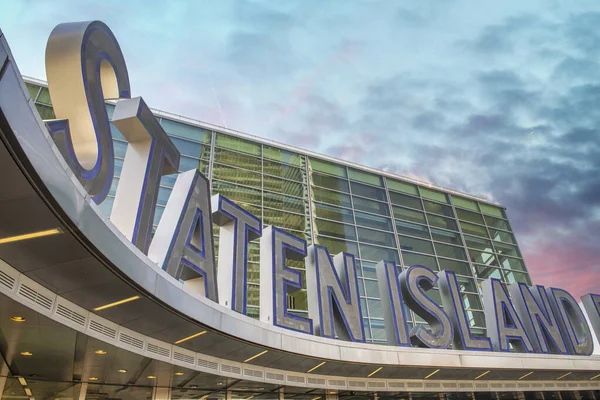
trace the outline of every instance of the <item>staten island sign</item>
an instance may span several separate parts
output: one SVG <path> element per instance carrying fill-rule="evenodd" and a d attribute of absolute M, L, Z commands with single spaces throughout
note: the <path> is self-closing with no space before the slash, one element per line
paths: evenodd
<path fill-rule="evenodd" d="M 360 342 L 365 342 L 354 256 L 345 252 L 332 257 L 324 246 L 313 245 L 274 226 L 263 227 L 261 220 L 222 195 L 210 197 L 208 179 L 196 169 L 179 174 L 157 229 L 152 238 L 152 227 L 161 176 L 178 172 L 180 154 L 142 98 L 131 98 L 129 78 L 123 54 L 112 32 L 102 22 L 58 24 L 49 37 L 46 53 L 47 80 L 56 120 L 44 121 L 52 140 L 74 175 L 96 204 L 103 203 L 110 189 L 114 173 L 114 158 L 110 122 L 114 124 L 129 142 L 109 222 L 115 225 L 136 247 L 170 275 L 209 299 L 241 314 L 246 314 L 248 242 L 260 240 L 260 321 L 304 334 Z M 506 286 L 496 279 L 489 279 L 482 284 L 487 337 L 472 334 L 456 276 L 452 271 L 435 272 L 427 267 L 414 265 L 400 272 L 395 262 L 383 260 L 376 265 L 388 343 L 392 345 L 464 350 L 589 355 L 593 352 L 592 332 L 576 299 L 565 290 L 517 283 Z M 295 315 L 287 310 L 286 295 L 302 288 L 301 273 L 285 265 L 288 259 L 305 260 L 308 298 L 308 318 Z M 600 295 L 588 294 L 582 300 L 596 335 L 600 335 Z M 409 329 L 405 305 L 429 324 Z M 221 227 L 217 269 L 214 250 L 213 223 Z M 440 288 L 442 307 L 433 301 L 427 292 L 434 287 Z M 107 99 L 118 100 L 110 121 L 104 104 Z"/>

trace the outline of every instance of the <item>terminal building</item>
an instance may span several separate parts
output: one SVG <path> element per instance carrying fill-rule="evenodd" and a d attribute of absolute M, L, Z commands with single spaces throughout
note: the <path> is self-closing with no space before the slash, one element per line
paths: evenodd
<path fill-rule="evenodd" d="M 197 169 L 209 179 L 211 194 L 221 194 L 260 219 L 264 226 L 277 226 L 310 244 L 326 246 L 332 255 L 345 252 L 354 256 L 366 344 L 360 344 L 285 332 L 260 320 L 260 241 L 249 241 L 246 316 L 191 294 L 152 263 L 111 224 L 110 217 L 128 142 L 113 123 L 114 177 L 107 197 L 97 207 L 81 189 L 63 184 L 49 174 L 61 158 L 46 139 L 38 145 L 27 138 L 31 130 L 56 117 L 46 81 L 20 76 L 3 37 L 4 62 L 0 51 L 0 92 L 3 186 L 9 188 L 0 200 L 0 338 L 2 398 L 67 399 L 447 399 L 594 399 L 600 387 L 600 358 L 536 354 L 490 353 L 390 347 L 387 340 L 384 315 L 375 266 L 381 260 L 395 261 L 399 273 L 413 265 L 455 272 L 460 289 L 460 298 L 474 336 L 487 336 L 481 282 L 492 277 L 508 284 L 533 285 L 504 207 L 486 199 L 169 113 L 153 110 L 155 117 L 180 153 L 179 172 Z M 303 260 L 287 260 L 286 265 L 302 273 L 302 289 L 285 296 L 289 314 L 309 317 Z M 161 177 L 153 233 L 159 224 L 177 177 L 173 174 Z M 406 307 L 408 328 L 428 323 Z M 434 287 L 427 295 L 441 305 L 440 293 Z M 219 227 L 214 226 L 215 255 L 219 245 Z M 50 162 L 40 148 L 45 148 L 59 160 Z M 109 118 L 115 109 L 115 102 L 106 102 Z M 16 108 L 21 95 L 28 110 Z"/>

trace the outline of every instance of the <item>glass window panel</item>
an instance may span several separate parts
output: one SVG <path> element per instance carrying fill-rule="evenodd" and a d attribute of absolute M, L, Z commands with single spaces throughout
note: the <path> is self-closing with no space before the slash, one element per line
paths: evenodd
<path fill-rule="evenodd" d="M 426 296 L 428 297 L 436 303 L 436 304 L 441 305 L 441 299 L 439 291 L 436 289 L 431 289 L 426 292 Z"/>
<path fill-rule="evenodd" d="M 517 272 L 511 271 L 506 271 L 505 269 L 504 274 L 506 277 L 506 281 L 509 283 L 514 283 L 519 282 L 524 283 L 527 285 L 531 285 L 531 282 L 528 275 L 524 273 Z"/>
<path fill-rule="evenodd" d="M 500 265 L 504 268 L 512 269 L 520 271 L 525 271 L 525 267 L 522 261 L 518 259 L 504 256 L 498 256 L 498 257 L 500 261 Z"/>
<path fill-rule="evenodd" d="M 239 138 L 223 134 L 218 133 L 216 136 L 216 146 L 249 154 L 256 156 L 261 156 L 261 148 L 260 144 Z"/>
<path fill-rule="evenodd" d="M 429 254 L 434 254 L 432 245 L 431 241 L 428 241 L 399 235 L 400 246 L 402 250 L 413 251 Z"/>
<path fill-rule="evenodd" d="M 509 231 L 511 230 L 508 221 L 492 217 L 486 215 L 485 218 L 486 224 L 490 227 L 504 230 Z"/>
<path fill-rule="evenodd" d="M 295 212 L 300 214 L 304 214 L 305 208 L 305 201 L 301 199 L 279 194 L 264 192 L 263 199 L 263 206 L 279 210 L 283 210 Z"/>
<path fill-rule="evenodd" d="M 381 215 L 389 216 L 389 208 L 388 204 L 372 200 L 360 198 L 353 196 L 353 200 L 354 208 L 357 210 L 373 213 Z"/>
<path fill-rule="evenodd" d="M 157 203 L 159 205 L 165 206 L 169 198 L 171 191 L 171 189 L 160 187 L 159 189 Z"/>
<path fill-rule="evenodd" d="M 514 237 L 511 233 L 502 231 L 496 230 L 492 228 L 489 228 L 490 235 L 492 239 L 496 242 L 500 242 L 516 244 L 516 242 Z"/>
<path fill-rule="evenodd" d="M 345 166 L 339 165 L 325 161 L 313 158 L 309 158 L 309 164 L 312 170 L 338 176 L 339 177 L 347 177 L 346 168 Z"/>
<path fill-rule="evenodd" d="M 197 159 L 184 156 L 180 157 L 179 171 L 184 172 L 186 171 L 198 169 L 200 161 Z M 235 171 L 239 171 L 241 170 L 237 170 Z"/>
<path fill-rule="evenodd" d="M 361 257 L 364 259 L 378 262 L 382 260 L 393 261 L 399 264 L 399 258 L 398 253 L 395 249 L 391 249 L 369 245 L 364 244 L 360 244 Z"/>
<path fill-rule="evenodd" d="M 164 211 L 164 207 L 157 206 L 155 209 L 155 213 L 153 223 L 154 225 L 158 225 Z"/>
<path fill-rule="evenodd" d="M 495 256 L 491 253 L 479 250 L 469 249 L 469 256 L 471 261 L 475 263 L 483 264 L 488 265 L 499 266 Z"/>
<path fill-rule="evenodd" d="M 460 209 L 456 208 L 457 217 L 461 220 L 462 220 L 479 224 L 484 224 L 483 216 L 481 214 L 473 212 Z"/>
<path fill-rule="evenodd" d="M 263 214 L 262 218 L 265 225 L 271 225 L 287 229 L 291 229 L 299 231 L 303 231 L 307 228 L 308 220 L 304 215 L 294 214 L 287 212 L 282 212 L 279 210 L 275 210 L 264 208 Z M 260 217 L 260 213 L 256 216 Z"/>
<path fill-rule="evenodd" d="M 434 242 L 434 246 L 437 254 L 439 256 L 464 260 L 466 260 L 466 255 L 462 247 L 459 247 L 440 243 Z"/>
<path fill-rule="evenodd" d="M 349 185 L 347 180 L 338 178 L 330 176 L 313 173 L 312 176 L 312 181 L 314 185 L 323 187 L 329 189 L 345 192 L 349 192 Z"/>
<path fill-rule="evenodd" d="M 423 201 L 425 208 L 426 211 L 451 217 L 454 217 L 454 215 L 451 207 L 437 203 L 436 203 L 429 201 L 425 200 Z"/>
<path fill-rule="evenodd" d="M 39 104 L 35 104 L 37 110 L 40 115 L 41 119 L 44 120 L 55 119 L 56 117 L 52 107 L 46 106 Z"/>
<path fill-rule="evenodd" d="M 348 241 L 344 241 L 339 239 L 322 237 L 323 236 L 318 236 L 316 239 L 317 244 L 327 247 L 327 248 L 331 256 L 336 255 L 342 252 L 346 252 L 358 257 L 358 247 L 356 243 Z"/>
<path fill-rule="evenodd" d="M 281 179 L 267 176 L 263 176 L 263 189 L 275 192 L 282 193 L 298 197 L 303 197 L 304 191 L 303 185 L 299 183 Z"/>
<path fill-rule="evenodd" d="M 306 310 L 308 309 L 307 298 L 307 294 L 306 290 L 301 290 L 293 293 L 291 293 L 288 295 L 294 299 L 294 309 L 297 310 Z"/>
<path fill-rule="evenodd" d="M 114 197 L 106 197 L 105 199 L 99 206 L 100 209 L 103 214 L 108 217 L 110 215 L 114 201 Z"/>
<path fill-rule="evenodd" d="M 315 201 L 323 202 L 336 205 L 351 208 L 352 206 L 351 201 L 349 195 L 333 191 L 327 190 L 323 188 L 314 187 L 312 190 L 313 197 Z"/>
<path fill-rule="evenodd" d="M 200 143 L 190 141 L 174 137 L 170 137 L 170 139 L 182 155 L 187 155 L 193 157 L 200 158 L 201 156 L 208 157 L 209 155 L 209 151 L 205 151 L 205 154 L 203 154 L 203 147 L 209 148 L 208 146 L 204 146 Z"/>
<path fill-rule="evenodd" d="M 465 235 L 464 236 L 467 247 L 469 247 L 480 250 L 486 250 L 491 252 L 492 250 L 491 242 L 489 240 L 482 238 Z"/>
<path fill-rule="evenodd" d="M 279 162 L 300 166 L 302 161 L 302 156 L 298 154 L 285 150 L 265 145 L 263 145 L 263 158 L 273 160 Z"/>
<path fill-rule="evenodd" d="M 358 228 L 358 237 L 360 242 L 370 243 L 378 245 L 392 247 L 396 247 L 395 239 L 393 234 L 369 229 L 362 228 Z"/>
<path fill-rule="evenodd" d="M 113 197 L 115 196 L 119 181 L 119 178 L 113 178 L 109 191 L 108 195 Z"/>
<path fill-rule="evenodd" d="M 431 228 L 431 232 L 433 240 L 440 241 L 452 244 L 458 245 L 462 245 L 462 242 L 458 233 L 435 228 Z"/>
<path fill-rule="evenodd" d="M 25 82 L 25 84 L 29 93 L 31 99 L 35 101 L 39 91 L 40 91 L 40 86 L 35 85 Z"/>
<path fill-rule="evenodd" d="M 472 211 L 479 211 L 478 205 L 475 201 L 461 197 L 455 196 L 456 195 L 451 195 L 451 197 L 452 201 L 455 206 L 460 207 L 471 210 Z"/>
<path fill-rule="evenodd" d="M 409 221 L 422 223 L 424 224 L 426 223 L 424 214 L 421 212 L 397 206 L 393 206 L 394 217 L 400 219 Z"/>
<path fill-rule="evenodd" d="M 373 320 L 371 321 L 378 321 L 380 325 L 376 325 L 372 323 L 371 328 L 372 334 L 372 338 L 374 342 L 382 342 L 386 340 L 386 332 L 385 327 L 383 321 Z"/>
<path fill-rule="evenodd" d="M 213 178 L 252 187 L 260 189 L 262 185 L 261 178 L 261 174 L 245 170 L 234 168 L 220 164 L 214 163 L 213 168 Z M 198 160 L 187 158 L 182 165 L 188 166 L 187 170 L 192 169 L 193 163 L 198 164 Z"/>
<path fill-rule="evenodd" d="M 451 230 L 458 230 L 455 220 L 453 219 L 448 218 L 435 215 L 427 214 L 427 218 L 429 222 L 430 225 L 433 226 Z"/>
<path fill-rule="evenodd" d="M 330 221 L 316 219 L 315 223 L 316 232 L 314 233 L 330 236 L 351 240 L 356 240 L 355 226 L 343 224 Z"/>
<path fill-rule="evenodd" d="M 354 195 L 365 197 L 371 199 L 383 201 L 387 201 L 385 191 L 386 190 L 366 185 L 354 182 L 350 183 L 353 196 Z"/>
<path fill-rule="evenodd" d="M 393 231 L 392 223 L 391 219 L 370 214 L 365 214 L 358 211 L 355 211 L 356 224 L 361 226 L 370 227 L 381 230 Z"/>
<path fill-rule="evenodd" d="M 114 154 L 114 156 L 120 158 L 124 158 L 126 153 L 127 147 L 128 146 L 127 142 L 117 141 L 118 140 L 113 140 Z"/>
<path fill-rule="evenodd" d="M 471 327 L 477 326 L 478 327 L 485 327 L 485 315 L 483 312 L 479 311 L 474 311 L 469 310 L 467 313 L 468 322 Z"/>
<path fill-rule="evenodd" d="M 459 221 L 460 225 L 463 232 L 463 233 L 468 234 L 479 236 L 487 238 L 488 236 L 487 232 L 485 227 L 471 224 L 465 222 Z"/>
<path fill-rule="evenodd" d="M 240 186 L 229 183 L 216 180 L 213 180 L 212 191 L 213 189 L 214 194 L 221 194 L 239 205 L 243 207 L 248 203 L 260 206 L 262 198 L 260 190 Z"/>
<path fill-rule="evenodd" d="M 418 198 L 398 193 L 392 192 L 390 190 L 389 194 L 391 203 L 398 205 L 404 206 L 417 209 L 422 209 L 421 200 Z"/>
<path fill-rule="evenodd" d="M 463 276 L 457 276 L 457 281 L 461 292 L 469 292 L 478 293 L 477 286 L 475 283 L 474 279 Z M 442 261 L 441 259 L 440 262 Z"/>
<path fill-rule="evenodd" d="M 366 278 L 370 278 L 377 279 L 376 270 L 376 263 L 372 262 L 364 261 L 360 261 L 360 262 L 362 266 L 363 273 Z"/>
<path fill-rule="evenodd" d="M 250 283 L 254 283 L 258 284 L 260 279 L 260 264 L 255 262 L 248 262 L 248 270 L 247 268 L 248 275 L 247 275 L 249 284 Z"/>
<path fill-rule="evenodd" d="M 405 266 L 408 267 L 415 265 L 420 265 L 425 266 L 435 271 L 439 270 L 437 263 L 434 257 L 423 255 L 411 253 L 403 251 L 402 256 Z"/>
<path fill-rule="evenodd" d="M 127 142 L 126 138 L 125 138 L 115 125 L 112 122 L 108 125 L 110 125 L 111 132 L 113 140 L 113 143 L 116 139 L 118 141 Z"/>
<path fill-rule="evenodd" d="M 367 299 L 367 303 L 369 306 L 369 317 L 374 318 L 383 318 L 383 311 L 381 307 L 381 300 Z M 378 320 L 375 319 L 371 319 L 371 329 L 375 328 L 374 327 L 374 322 Z"/>
<path fill-rule="evenodd" d="M 263 160 L 263 172 L 266 174 L 275 176 L 304 183 L 305 181 L 301 169 L 299 168 L 267 160 Z"/>
<path fill-rule="evenodd" d="M 259 285 L 252 284 L 248 284 L 247 287 L 247 305 L 259 306 L 260 294 Z"/>
<path fill-rule="evenodd" d="M 500 269 L 494 267 L 477 265 L 475 266 L 476 268 L 477 276 L 482 279 L 494 278 L 502 280 L 504 279 Z"/>
<path fill-rule="evenodd" d="M 396 229 L 399 234 L 406 234 L 412 236 L 420 237 L 430 239 L 429 230 L 426 226 L 422 225 L 415 224 L 403 221 L 396 221 Z"/>
<path fill-rule="evenodd" d="M 501 208 L 483 203 L 479 203 L 481 210 L 483 213 L 491 215 L 502 218 L 506 218 L 504 212 Z"/>
<path fill-rule="evenodd" d="M 315 215 L 319 217 L 341 222 L 349 223 L 354 224 L 354 218 L 351 210 L 349 210 L 325 204 L 314 203 L 315 211 Z"/>
<path fill-rule="evenodd" d="M 518 248 L 515 246 L 499 243 L 495 243 L 494 246 L 495 250 L 498 255 L 506 255 L 514 257 L 518 257 L 520 258 L 522 257 L 520 252 Z"/>
<path fill-rule="evenodd" d="M 189 125 L 177 122 L 162 118 L 160 123 L 163 128 L 168 134 L 177 136 L 197 141 L 204 143 L 210 143 L 211 139 L 211 132 L 202 128 Z"/>
<path fill-rule="evenodd" d="M 364 279 L 364 282 L 366 291 L 366 295 L 369 297 L 380 298 L 378 284 L 376 280 L 374 280 Z M 369 308 L 371 318 L 372 317 L 378 317 L 382 318 L 382 314 L 376 315 L 373 314 L 373 310 L 370 306 Z M 370 303 L 369 302 L 369 306 L 372 304 Z"/>
<path fill-rule="evenodd" d="M 235 166 L 246 169 L 256 172 L 261 172 L 262 167 L 261 159 L 238 153 L 222 149 L 217 148 L 214 155 L 215 161 L 225 165 L 231 166 Z"/>
<path fill-rule="evenodd" d="M 440 265 L 440 270 L 449 270 L 461 275 L 471 276 L 471 271 L 468 263 L 452 260 L 441 258 L 437 258 Z"/>
<path fill-rule="evenodd" d="M 349 168 L 349 177 L 350 179 L 378 186 L 383 187 L 383 178 L 380 176 L 363 171 L 358 170 Z"/>
<path fill-rule="evenodd" d="M 122 169 L 124 160 L 116 158 L 115 161 L 114 172 L 115 176 L 120 176 Z"/>
<path fill-rule="evenodd" d="M 416 185 L 405 182 L 395 180 L 388 178 L 386 178 L 388 189 L 393 190 L 418 196 L 419 194 Z"/>
<path fill-rule="evenodd" d="M 42 87 L 39 94 L 37 99 L 36 102 L 51 106 L 52 104 L 48 88 L 44 87 Z"/>
<path fill-rule="evenodd" d="M 437 201 L 445 203 L 449 203 L 446 194 L 438 191 L 421 187 L 419 187 L 419 190 L 422 197 L 428 199 Z"/>

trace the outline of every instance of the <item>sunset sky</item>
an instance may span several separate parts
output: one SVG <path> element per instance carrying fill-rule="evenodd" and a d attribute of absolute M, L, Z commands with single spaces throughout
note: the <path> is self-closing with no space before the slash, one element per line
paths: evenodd
<path fill-rule="evenodd" d="M 134 96 L 142 96 L 151 107 L 176 113 L 484 197 L 505 206 L 535 284 L 563 287 L 576 296 L 600 290 L 600 51 L 600 1 L 514 1 L 427 0 L 411 1 L 188 1 L 52 1 L 0 0 L 0 24 L 23 74 L 45 80 L 44 55 L 46 41 L 54 26 L 62 22 L 101 19 L 112 29 L 120 43 L 127 62 Z"/>

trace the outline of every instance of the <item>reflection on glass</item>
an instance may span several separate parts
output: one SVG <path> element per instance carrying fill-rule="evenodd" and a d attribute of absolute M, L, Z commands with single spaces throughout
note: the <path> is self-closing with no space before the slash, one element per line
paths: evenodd
<path fill-rule="evenodd" d="M 472 249 L 469 249 L 469 253 L 470 259 L 473 262 L 481 264 L 499 266 L 495 257 L 492 253 L 488 253 L 484 251 Z"/>
<path fill-rule="evenodd" d="M 460 247 L 434 242 L 435 249 L 438 256 L 446 257 L 455 259 L 466 260 L 466 256 L 464 251 L 462 247 Z"/>
<path fill-rule="evenodd" d="M 256 156 L 261 156 L 261 148 L 260 144 L 239 138 L 231 136 L 224 134 L 218 133 L 216 136 L 216 146 L 232 150 L 239 152 L 250 154 Z"/>
<path fill-rule="evenodd" d="M 454 215 L 451 207 L 449 206 L 425 200 L 423 202 L 426 211 L 438 214 L 444 215 L 449 217 L 453 217 Z"/>
<path fill-rule="evenodd" d="M 211 139 L 211 132 L 202 128 L 189 125 L 177 122 L 162 118 L 160 123 L 163 128 L 169 135 L 173 135 L 185 138 L 204 143 L 210 143 Z"/>
<path fill-rule="evenodd" d="M 458 230 L 455 220 L 453 219 L 448 218 L 430 214 L 428 212 L 427 217 L 430 225 L 433 226 L 439 227 L 445 229 L 454 230 Z"/>
<path fill-rule="evenodd" d="M 460 237 L 458 233 L 435 228 L 431 228 L 431 233 L 433 240 L 444 242 L 457 245 L 462 245 Z"/>
<path fill-rule="evenodd" d="M 397 191 L 417 196 L 419 195 L 416 185 L 409 183 L 395 180 L 388 178 L 386 178 L 388 188 L 391 190 Z"/>
<path fill-rule="evenodd" d="M 350 168 L 349 167 L 349 178 L 352 180 L 358 181 L 378 186 L 383 187 L 383 179 L 381 176 L 370 173 L 363 171 Z"/>
<path fill-rule="evenodd" d="M 359 245 L 362 259 L 369 260 L 377 262 L 384 260 L 389 261 L 393 261 L 399 264 L 399 259 L 398 252 L 394 249 L 392 249 L 370 245 L 362 244 Z"/>
<path fill-rule="evenodd" d="M 362 213 L 358 211 L 355 211 L 355 217 L 357 225 L 366 227 L 370 227 L 381 230 L 391 231 L 393 230 L 392 223 L 390 218 L 381 217 L 376 215 Z"/>
<path fill-rule="evenodd" d="M 402 194 L 390 191 L 389 194 L 391 203 L 397 205 L 418 209 L 422 209 L 421 199 L 415 197 Z"/>
<path fill-rule="evenodd" d="M 356 235 L 354 226 L 352 225 L 343 224 L 325 220 L 315 219 L 315 225 L 316 233 L 320 235 L 332 236 L 344 239 L 356 240 Z"/>
<path fill-rule="evenodd" d="M 484 220 L 482 215 L 478 213 L 473 212 L 459 209 L 456 209 L 457 217 L 461 220 L 474 223 L 480 224 L 484 225 Z"/>
<path fill-rule="evenodd" d="M 318 203 L 314 203 L 315 212 L 315 216 L 336 221 L 354 224 L 354 219 L 352 211 L 345 209 L 325 204 Z"/>
<path fill-rule="evenodd" d="M 516 244 L 514 237 L 511 233 L 497 230 L 490 228 L 489 229 L 490 235 L 492 239 L 496 242 L 497 241 L 501 242 L 508 243 Z"/>
<path fill-rule="evenodd" d="M 438 260 L 441 270 L 449 270 L 454 272 L 457 274 L 462 275 L 471 276 L 471 271 L 469 265 L 465 262 L 447 259 L 439 257 Z"/>
<path fill-rule="evenodd" d="M 317 201 L 331 204 L 351 208 L 352 204 L 349 195 L 343 193 L 332 191 L 317 187 L 313 187 L 312 192 L 314 200 Z"/>
<path fill-rule="evenodd" d="M 432 245 L 431 241 L 429 241 L 403 236 L 399 236 L 400 246 L 402 250 L 414 251 L 422 253 L 430 254 L 434 254 Z"/>
<path fill-rule="evenodd" d="M 395 218 L 409 221 L 421 223 L 425 224 L 426 223 L 424 214 L 422 212 L 409 209 L 402 207 L 397 206 L 393 206 L 393 212 Z"/>
<path fill-rule="evenodd" d="M 405 267 L 409 267 L 415 265 L 420 265 L 425 266 L 435 271 L 439 270 L 437 263 L 434 257 L 402 251 L 402 256 L 404 263 Z"/>
<path fill-rule="evenodd" d="M 354 209 L 386 216 L 389 216 L 389 207 L 387 203 L 377 202 L 379 201 L 370 200 L 353 196 Z"/>
<path fill-rule="evenodd" d="M 502 219 L 491 217 L 486 215 L 485 217 L 485 221 L 488 226 L 492 228 L 500 229 L 508 231 L 510 231 L 510 228 L 507 221 Z"/>
<path fill-rule="evenodd" d="M 365 197 L 371 199 L 383 201 L 387 201 L 386 197 L 385 190 L 355 182 L 351 182 L 350 184 L 353 196 L 354 195 Z"/>
<path fill-rule="evenodd" d="M 245 170 L 234 168 L 216 163 L 213 164 L 213 177 L 216 179 L 253 187 L 260 189 L 262 184 L 261 174 Z M 199 161 L 193 159 L 189 159 L 195 161 L 196 167 Z"/>
<path fill-rule="evenodd" d="M 318 174 L 314 172 L 311 176 L 314 185 L 322 187 L 328 189 L 345 192 L 349 192 L 349 184 L 347 180 L 325 175 Z"/>
<path fill-rule="evenodd" d="M 427 188 L 419 187 L 419 191 L 420 191 L 422 197 L 428 199 L 436 201 L 445 203 L 449 203 L 447 197 L 447 195 L 441 192 Z"/>
<path fill-rule="evenodd" d="M 390 247 L 396 247 L 396 243 L 393 234 L 364 228 L 358 228 L 358 235 L 359 241 L 372 244 Z"/>
<path fill-rule="evenodd" d="M 429 230 L 426 226 L 412 223 L 404 221 L 396 220 L 396 228 L 398 233 L 413 236 L 429 239 Z"/>
<path fill-rule="evenodd" d="M 471 210 L 472 211 L 479 211 L 479 208 L 476 202 L 472 200 L 457 196 L 453 195 L 451 195 L 452 201 L 455 206 Z"/>
<path fill-rule="evenodd" d="M 340 177 L 347 177 L 346 167 L 328 162 L 327 161 L 311 158 L 309 160 L 309 164 L 312 170 Z"/>
<path fill-rule="evenodd" d="M 224 149 L 216 148 L 214 152 L 214 161 L 221 164 L 229 166 L 234 166 L 256 172 L 260 172 L 261 170 L 262 163 L 260 158 L 256 158 L 245 154 L 238 153 Z"/>
<path fill-rule="evenodd" d="M 349 253 L 355 256 L 355 258 L 358 258 L 358 245 L 354 242 L 339 240 L 341 239 L 327 238 L 319 235 L 316 239 L 316 243 L 323 246 L 327 247 L 328 250 L 331 256 L 344 252 Z"/>
<path fill-rule="evenodd" d="M 494 278 L 498 279 L 503 280 L 503 276 L 500 270 L 500 269 L 494 267 L 477 265 L 474 267 L 476 268 L 477 276 L 482 279 Z"/>

